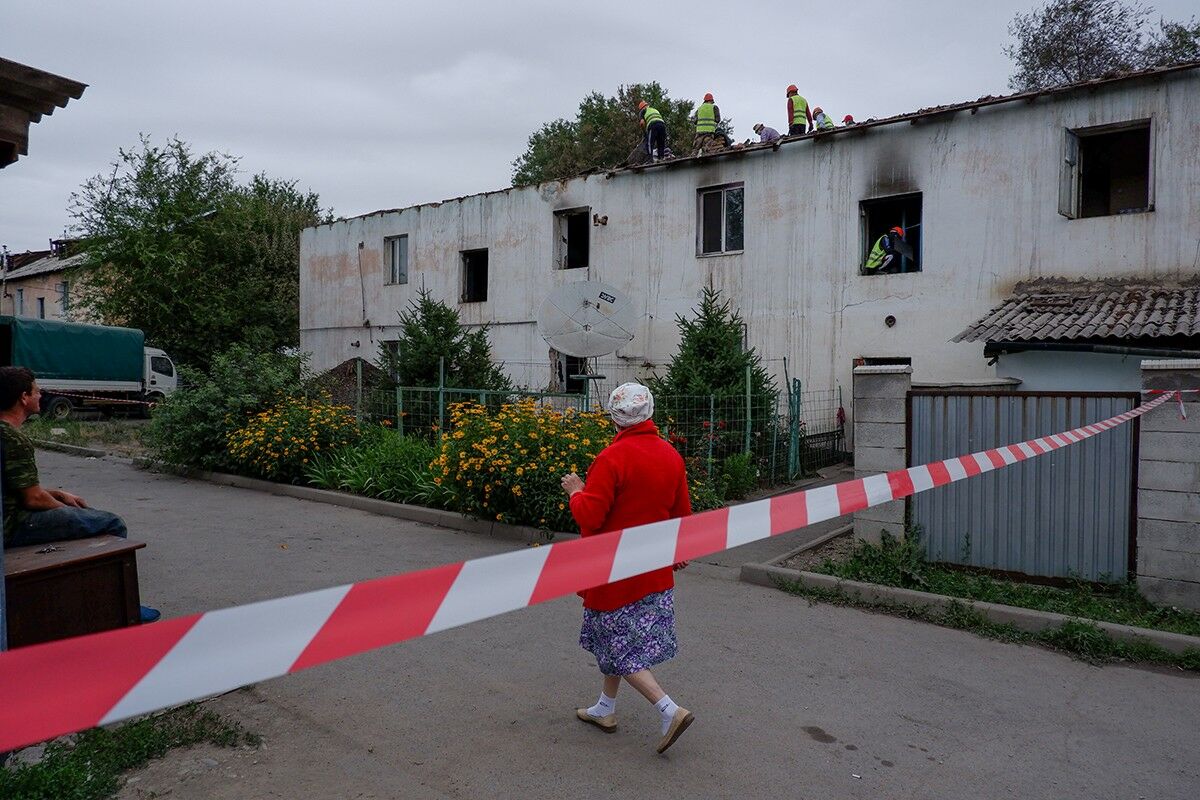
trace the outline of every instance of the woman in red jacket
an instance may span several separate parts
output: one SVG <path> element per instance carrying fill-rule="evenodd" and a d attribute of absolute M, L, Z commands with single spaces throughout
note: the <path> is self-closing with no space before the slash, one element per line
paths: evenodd
<path fill-rule="evenodd" d="M 610 733 L 616 729 L 615 700 L 622 677 L 656 707 L 661 716 L 661 738 L 656 751 L 663 753 L 695 719 L 692 713 L 673 702 L 648 669 L 677 655 L 673 605 L 673 571 L 686 565 L 678 564 L 581 592 L 585 608 L 579 644 L 594 655 L 604 678 L 601 696 L 593 707 L 577 709 L 577 717 Z M 646 386 L 628 382 L 611 392 L 608 412 L 618 430 L 611 445 L 602 451 L 588 470 L 586 485 L 574 472 L 563 477 L 562 486 L 569 495 L 571 511 L 584 537 L 689 515 L 691 511 L 684 463 L 678 452 L 661 437 L 652 419 L 654 399 Z"/>

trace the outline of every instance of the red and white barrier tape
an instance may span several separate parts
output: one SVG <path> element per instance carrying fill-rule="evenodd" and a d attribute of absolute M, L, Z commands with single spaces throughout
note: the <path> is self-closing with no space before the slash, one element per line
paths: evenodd
<path fill-rule="evenodd" d="M 1138 417 L 1172 399 L 1171 391 L 1113 418 L 1062 433 L 942 461 L 605 534 L 169 620 L 0 653 L 0 751 L 10 750 L 55 736 L 127 718 L 479 620 L 835 518 L 1038 456 L 1096 435 Z"/>
<path fill-rule="evenodd" d="M 142 405 L 153 406 L 157 401 L 134 400 L 118 398 L 113 398 L 97 396 L 90 396 L 85 394 L 69 392 L 57 390 L 47 391 L 47 394 L 83 400 L 101 401 L 107 403 L 123 404 Z"/>

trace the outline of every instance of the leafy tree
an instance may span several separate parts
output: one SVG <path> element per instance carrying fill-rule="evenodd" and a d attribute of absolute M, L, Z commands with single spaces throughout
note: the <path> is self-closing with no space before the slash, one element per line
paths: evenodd
<path fill-rule="evenodd" d="M 464 330 L 457 310 L 434 298 L 429 290 L 422 290 L 405 311 L 399 312 L 401 333 L 393 349 L 381 342 L 378 365 L 402 386 L 438 387 L 440 359 L 444 359 L 445 386 L 477 389 L 502 390 L 511 388 L 511 383 L 499 365 L 493 362 L 486 327 L 470 331 Z"/>
<path fill-rule="evenodd" d="M 1122 72 L 1200 59 L 1200 24 L 1193 18 L 1183 23 L 1160 20 L 1157 31 L 1149 24 L 1153 9 L 1138 2 L 1127 3 L 1120 0 L 1052 0 L 1028 13 L 1015 15 L 1007 29 L 1017 42 L 1004 48 L 1005 53 L 1013 60 L 1016 70 L 1010 78 L 1010 87 L 1019 90 L 1030 90 L 1094 79 L 1112 72 Z"/>
<path fill-rule="evenodd" d="M 314 193 L 298 191 L 295 183 L 257 175 L 244 184 L 237 181 L 237 159 L 217 152 L 198 154 L 177 137 L 158 147 L 143 135 L 138 148 L 121 149 L 109 175 L 93 176 L 72 198 L 72 213 L 84 241 L 85 259 L 78 276 L 80 302 L 94 317 L 143 329 L 149 340 L 186 363 L 204 369 L 214 355 L 238 341 L 257 351 L 268 352 L 298 343 L 298 281 L 299 235 L 302 228 L 330 219 Z"/>
<path fill-rule="evenodd" d="M 728 300 L 722 301 L 718 290 L 706 288 L 694 318 L 676 317 L 681 337 L 679 346 L 664 375 L 651 377 L 647 383 L 656 397 L 656 416 L 664 426 L 673 428 L 672 442 L 687 456 L 707 458 L 711 439 L 713 457 L 722 459 L 744 450 L 747 413 L 746 402 L 746 381 L 749 368 L 751 402 L 750 410 L 752 445 L 773 425 L 779 390 L 755 350 L 744 346 L 744 321 Z"/>
<path fill-rule="evenodd" d="M 513 162 L 513 185 L 524 185 L 573 176 L 591 169 L 623 165 L 644 137 L 638 103 L 644 99 L 661 112 L 668 130 L 668 143 L 677 153 L 690 148 L 695 124 L 689 120 L 696 104 L 688 100 L 673 100 L 657 82 L 619 86 L 616 96 L 607 97 L 596 91 L 584 96 L 574 120 L 558 119 L 544 124 L 529 137 L 526 151 Z M 731 120 L 723 119 L 719 130 L 732 134 Z"/>

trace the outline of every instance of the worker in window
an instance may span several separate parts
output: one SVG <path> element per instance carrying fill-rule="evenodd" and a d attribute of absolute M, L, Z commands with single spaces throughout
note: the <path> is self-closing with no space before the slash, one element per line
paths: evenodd
<path fill-rule="evenodd" d="M 903 227 L 895 226 L 876 240 L 869 253 L 863 269 L 864 274 L 876 274 L 898 272 L 900 264 L 898 258 L 900 254 L 899 243 L 903 241 L 905 233 Z"/>
<path fill-rule="evenodd" d="M 812 130 L 812 115 L 806 99 L 798 94 L 798 89 L 796 85 L 789 85 L 787 89 L 787 109 L 789 124 L 789 135 L 802 135 Z"/>
<path fill-rule="evenodd" d="M 835 124 L 831 117 L 824 112 L 822 108 L 818 106 L 813 109 L 813 122 L 815 130 L 822 131 L 827 130 L 831 130 L 835 128 Z"/>
<path fill-rule="evenodd" d="M 775 141 L 780 138 L 780 133 L 773 128 L 764 125 L 760 122 L 754 125 L 753 130 L 759 137 L 759 143 L 767 143 Z"/>
<path fill-rule="evenodd" d="M 642 115 L 641 124 L 646 130 L 645 139 L 646 155 L 653 161 L 657 161 L 661 158 L 665 158 L 667 154 L 666 137 L 666 127 L 661 113 L 642 99 L 637 106 Z"/>
<path fill-rule="evenodd" d="M 727 145 L 725 138 L 718 130 L 721 119 L 719 107 L 715 105 L 713 95 L 706 92 L 702 103 L 696 108 L 695 119 L 696 128 L 693 144 L 693 152 L 698 155 L 715 150 Z"/>

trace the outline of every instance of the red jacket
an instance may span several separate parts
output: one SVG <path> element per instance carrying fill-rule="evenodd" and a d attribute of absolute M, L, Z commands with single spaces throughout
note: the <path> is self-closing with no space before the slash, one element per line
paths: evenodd
<path fill-rule="evenodd" d="M 674 447 L 662 439 L 653 421 L 647 421 L 618 431 L 611 445 L 601 452 L 588 470 L 585 487 L 570 498 L 570 507 L 584 537 L 689 515 L 691 511 L 684 461 Z M 673 588 L 673 568 L 667 567 L 581 592 L 585 607 L 600 611 L 610 611 L 637 601 L 650 594 Z"/>

